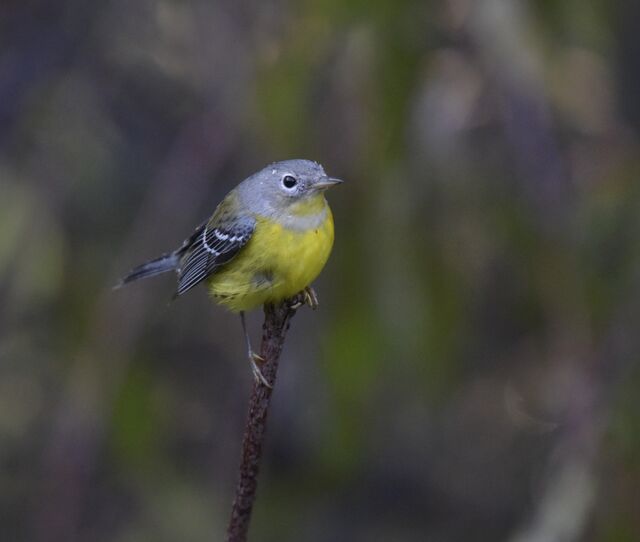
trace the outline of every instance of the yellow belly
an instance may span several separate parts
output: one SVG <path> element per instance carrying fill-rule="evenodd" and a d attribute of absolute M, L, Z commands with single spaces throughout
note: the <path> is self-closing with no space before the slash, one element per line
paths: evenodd
<path fill-rule="evenodd" d="M 209 278 L 208 283 L 210 292 L 219 303 L 223 304 L 233 311 L 250 310 L 266 303 L 275 303 L 292 296 L 309 286 L 322 270 L 328 258 L 332 248 L 334 237 L 333 217 L 327 206 L 327 217 L 321 225 L 306 231 L 296 231 L 258 217 L 255 231 L 251 239 L 236 257 Z"/>

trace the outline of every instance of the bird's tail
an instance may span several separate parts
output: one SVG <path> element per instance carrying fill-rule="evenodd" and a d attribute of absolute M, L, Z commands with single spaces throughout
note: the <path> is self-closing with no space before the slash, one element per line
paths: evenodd
<path fill-rule="evenodd" d="M 142 264 L 136 267 L 126 274 L 115 287 L 116 289 L 121 287 L 128 283 L 161 274 L 167 272 L 176 270 L 179 264 L 180 256 L 178 252 L 165 254 L 155 259 Z"/>

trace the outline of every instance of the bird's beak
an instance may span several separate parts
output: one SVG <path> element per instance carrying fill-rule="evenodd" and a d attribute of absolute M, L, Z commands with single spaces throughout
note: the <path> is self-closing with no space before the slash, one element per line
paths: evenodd
<path fill-rule="evenodd" d="M 314 187 L 318 189 L 326 189 L 336 185 L 344 182 L 343 180 L 329 177 L 325 177 L 315 183 L 314 182 Z"/>

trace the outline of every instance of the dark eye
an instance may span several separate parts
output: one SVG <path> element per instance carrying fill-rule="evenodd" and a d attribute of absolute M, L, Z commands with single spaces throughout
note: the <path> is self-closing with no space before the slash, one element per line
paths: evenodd
<path fill-rule="evenodd" d="M 297 182 L 298 182 L 296 178 L 290 175 L 287 175 L 283 177 L 282 182 L 283 186 L 288 189 L 291 189 L 296 186 Z"/>

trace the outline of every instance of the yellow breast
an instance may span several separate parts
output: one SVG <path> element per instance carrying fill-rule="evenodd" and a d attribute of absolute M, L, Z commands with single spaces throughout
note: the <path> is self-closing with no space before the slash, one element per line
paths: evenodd
<path fill-rule="evenodd" d="M 309 227 L 303 227 L 314 222 L 312 213 L 304 213 L 305 209 L 297 209 L 301 214 L 292 216 L 284 223 L 258 216 L 255 230 L 251 239 L 235 258 L 210 277 L 208 282 L 210 291 L 216 300 L 234 311 L 249 310 L 266 303 L 274 303 L 294 295 L 308 286 L 319 274 L 327 261 L 333 245 L 334 229 L 332 214 L 323 196 L 319 195 L 320 199 L 307 209 L 316 212 L 323 219 Z"/>

